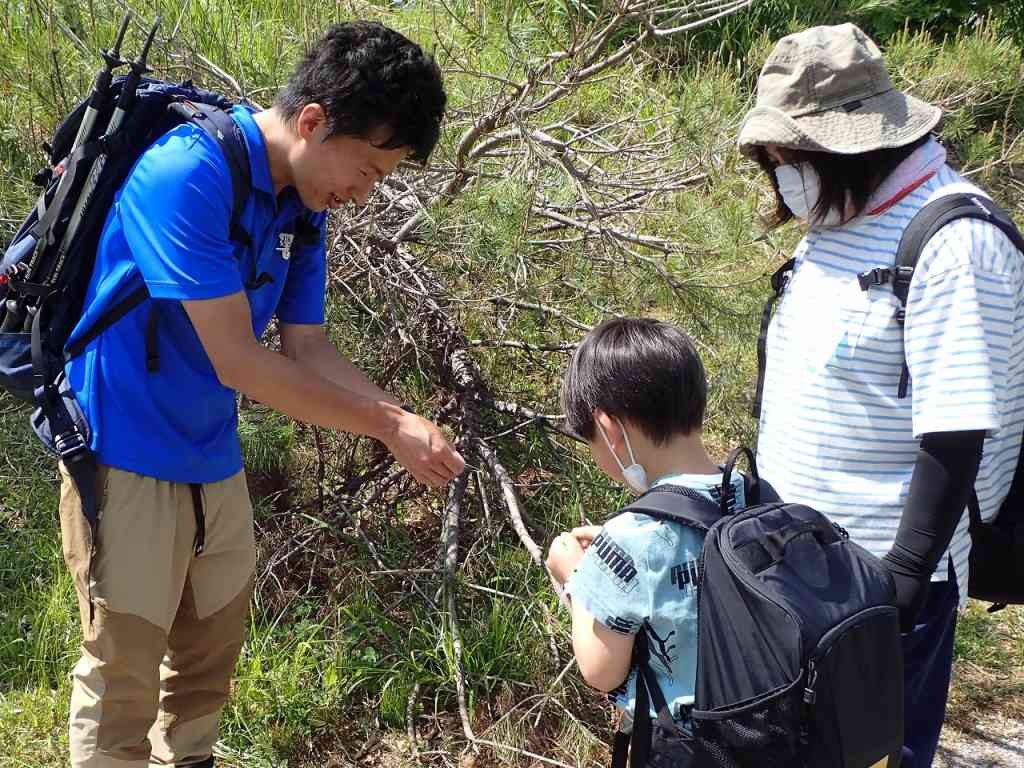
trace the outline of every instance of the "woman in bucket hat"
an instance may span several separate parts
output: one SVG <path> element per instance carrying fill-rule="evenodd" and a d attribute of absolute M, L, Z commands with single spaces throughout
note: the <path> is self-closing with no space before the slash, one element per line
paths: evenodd
<path fill-rule="evenodd" d="M 759 75 L 756 104 L 739 129 L 738 148 L 766 171 L 775 193 L 775 225 L 796 217 L 806 229 L 766 334 L 757 465 L 786 501 L 806 503 L 828 514 L 857 542 L 883 559 L 893 576 L 904 636 L 905 728 L 903 767 L 924 768 L 932 764 L 946 708 L 957 606 L 966 603 L 969 539 L 965 508 L 975 491 L 983 518 L 995 514 L 1006 495 L 1015 469 L 1024 419 L 1024 261 L 1006 234 L 988 221 L 958 218 L 945 226 L 923 246 L 903 305 L 888 283 L 869 278 L 892 266 L 900 239 L 913 216 L 930 201 L 963 191 L 987 202 L 987 195 L 946 165 L 946 151 L 930 134 L 942 117 L 939 109 L 893 88 L 879 48 L 855 25 L 811 28 L 779 40 Z"/>

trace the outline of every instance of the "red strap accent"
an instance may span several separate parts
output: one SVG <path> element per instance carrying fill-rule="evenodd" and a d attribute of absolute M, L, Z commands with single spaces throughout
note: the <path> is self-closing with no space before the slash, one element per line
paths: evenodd
<path fill-rule="evenodd" d="M 893 196 L 875 208 L 868 212 L 868 215 L 874 216 L 883 213 L 891 208 L 916 189 L 935 175 L 936 171 L 932 171 L 915 180 L 899 191 Z"/>

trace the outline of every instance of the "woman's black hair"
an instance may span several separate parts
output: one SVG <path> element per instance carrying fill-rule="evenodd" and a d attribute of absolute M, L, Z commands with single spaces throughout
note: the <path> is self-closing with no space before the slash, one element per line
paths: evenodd
<path fill-rule="evenodd" d="M 872 193 L 913 151 L 928 141 L 931 134 L 926 134 L 913 142 L 899 147 L 880 149 L 858 154 L 843 154 L 779 148 L 789 164 L 808 162 L 819 176 L 821 193 L 810 213 L 817 219 L 824 218 L 831 210 L 839 210 L 847 220 L 863 214 Z M 755 159 L 770 179 L 775 197 L 775 208 L 769 226 L 776 227 L 793 218 L 793 213 L 782 198 L 774 171 L 777 166 L 763 146 L 756 146 Z"/>

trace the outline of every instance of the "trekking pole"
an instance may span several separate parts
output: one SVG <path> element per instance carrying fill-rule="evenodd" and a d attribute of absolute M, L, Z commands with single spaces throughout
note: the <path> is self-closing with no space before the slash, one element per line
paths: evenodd
<path fill-rule="evenodd" d="M 54 265 L 45 284 L 52 285 L 58 280 L 69 248 L 75 237 L 109 156 L 109 150 L 106 149 L 97 155 L 91 166 L 56 254 Z M 98 141 L 109 140 L 117 134 L 135 100 L 135 92 L 142 77 L 146 72 L 150 71 L 146 65 L 146 59 L 162 18 L 158 16 L 148 35 L 138 59 L 129 63 L 130 71 L 122 83 L 116 106 L 102 135 Z M 24 330 L 30 330 L 34 314 L 38 304 L 28 306 L 28 312 L 24 322 Z"/>
<path fill-rule="evenodd" d="M 97 75 L 90 94 L 87 108 L 84 114 L 70 151 L 69 156 L 85 142 L 92 135 L 93 127 L 100 112 L 106 105 L 114 69 L 128 63 L 120 57 L 120 49 L 130 21 L 130 14 L 125 14 L 113 46 L 111 50 L 101 49 L 101 55 L 104 61 L 104 66 Z M 61 185 L 66 182 L 63 173 L 58 184 L 58 193 Z"/>
<path fill-rule="evenodd" d="M 108 139 L 116 135 L 135 99 L 135 92 L 143 75 L 150 71 L 146 65 L 146 59 L 162 18 L 158 16 L 148 35 L 138 59 L 129 63 L 130 72 L 123 81 L 116 106 L 102 137 Z M 89 170 L 87 178 L 57 252 L 55 265 L 46 283 L 51 284 L 59 277 L 67 250 L 74 238 L 106 163 L 108 152 L 104 151 L 97 156 Z"/>
<path fill-rule="evenodd" d="M 56 190 L 51 199 L 51 206 L 56 206 L 50 217 L 46 219 L 45 191 L 39 196 L 37 220 L 41 225 L 37 235 L 30 231 L 17 243 L 7 250 L 0 264 L 0 281 L 6 283 L 13 279 L 28 279 L 37 268 L 41 254 L 40 243 L 52 244 L 52 229 L 75 174 L 65 173 L 67 160 L 87 141 L 91 138 L 98 115 L 106 106 L 114 69 L 128 63 L 120 58 L 120 50 L 131 18 L 130 14 L 125 14 L 111 50 L 101 49 L 104 65 L 96 76 L 77 132 L 67 156 L 58 163 L 56 170 L 59 176 Z M 20 326 L 25 307 L 22 303 L 12 299 L 7 301 L 7 311 L 1 331 L 10 331 Z"/>

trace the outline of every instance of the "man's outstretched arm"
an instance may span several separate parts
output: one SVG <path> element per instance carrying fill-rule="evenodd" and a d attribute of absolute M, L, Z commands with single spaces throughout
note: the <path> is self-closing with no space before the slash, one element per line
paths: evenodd
<path fill-rule="evenodd" d="M 295 361 L 262 346 L 252 333 L 250 305 L 243 291 L 223 297 L 182 303 L 222 384 L 295 419 L 342 431 L 373 437 L 385 444 L 398 462 L 420 482 L 440 487 L 462 472 L 465 463 L 435 424 L 401 409 L 392 398 L 378 389 L 363 376 L 359 391 L 354 391 Z"/>
<path fill-rule="evenodd" d="M 374 399 L 400 405 L 400 401 L 369 379 L 364 372 L 343 356 L 327 335 L 324 326 L 309 324 L 292 324 L 282 323 L 280 329 L 282 353 L 299 364 L 314 371 L 324 378 L 352 392 Z"/>

